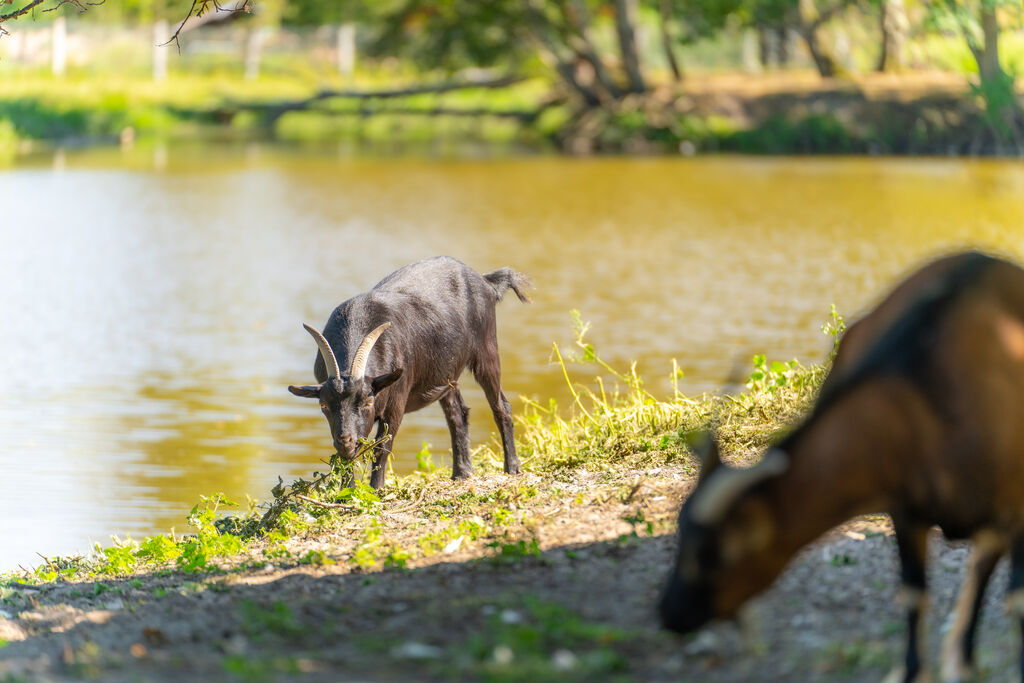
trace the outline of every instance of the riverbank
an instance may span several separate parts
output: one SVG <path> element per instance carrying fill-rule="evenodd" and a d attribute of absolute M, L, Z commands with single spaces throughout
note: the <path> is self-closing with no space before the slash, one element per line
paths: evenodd
<path fill-rule="evenodd" d="M 1020 152 L 1003 144 L 987 119 L 982 104 L 963 75 L 948 73 L 866 74 L 855 78 L 825 79 L 800 71 L 766 75 L 719 74 L 691 78 L 679 86 L 662 85 L 648 94 L 581 112 L 571 109 L 564 96 L 541 79 L 521 80 L 500 88 L 483 87 L 375 98 L 366 93 L 394 93 L 395 85 L 369 81 L 352 88 L 324 89 L 321 85 L 296 79 L 270 78 L 247 82 L 215 76 L 181 78 L 161 84 L 135 79 L 61 81 L 37 76 L 12 81 L 0 96 L 0 157 L 8 161 L 38 145 L 131 144 L 142 137 L 169 140 L 268 139 L 297 144 L 345 142 L 379 151 L 448 141 L 574 153 L 693 154 L 725 151 L 759 154 L 845 154 L 1013 156 Z"/>
<path fill-rule="evenodd" d="M 885 518 L 860 519 L 840 527 L 801 553 L 771 590 L 753 604 L 747 636 L 729 624 L 715 624 L 683 639 L 658 630 L 654 605 L 672 556 L 672 528 L 679 501 L 693 485 L 693 465 L 679 463 L 660 467 L 562 471 L 557 476 L 485 474 L 467 482 L 433 481 L 414 510 L 349 520 L 331 532 L 300 533 L 279 541 L 259 541 L 215 571 L 196 574 L 154 571 L 38 585 L 9 584 L 3 588 L 0 675 L 6 680 L 243 680 L 572 680 L 748 680 L 752 679 L 878 681 L 900 658 L 904 643 L 903 611 L 896 603 L 898 569 L 892 532 Z M 1018 638 L 1001 605 L 1005 571 L 1001 569 L 984 612 L 978 654 L 985 680 L 1010 680 Z M 929 649 L 933 662 L 966 558 L 966 549 L 934 539 L 930 579 L 934 606 L 929 619 Z M 382 564 L 366 546 L 371 530 L 390 551 Z"/>
<path fill-rule="evenodd" d="M 223 502 L 218 495 L 196 506 L 190 517 L 197 534 L 154 536 L 138 544 L 121 540 L 92 558 L 51 558 L 35 572 L 6 576 L 0 586 L 0 673 L 8 680 L 409 680 L 652 680 L 705 679 L 878 680 L 897 659 L 903 648 L 903 614 L 893 600 L 898 576 L 892 532 L 884 516 L 852 520 L 803 551 L 769 592 L 755 603 L 745 639 L 731 624 L 715 624 L 683 640 L 657 629 L 654 602 L 671 561 L 674 524 L 680 501 L 694 485 L 698 467 L 687 445 L 694 431 L 712 424 L 732 465 L 745 466 L 808 408 L 825 370 L 757 358 L 744 393 L 658 400 L 646 393 L 638 376 L 606 367 L 579 330 L 579 359 L 597 364 L 604 379 L 585 387 L 574 384 L 575 416 L 565 419 L 532 402 L 520 417 L 518 437 L 525 473 L 512 478 L 501 473 L 496 445 L 475 453 L 476 477 L 455 483 L 422 452 L 420 472 L 393 480 L 378 496 L 364 488 L 344 489 L 330 476 L 275 488 L 274 503 L 228 519 L 215 514 Z M 998 605 L 999 589 L 987 600 L 980 640 L 980 666 L 992 681 L 1012 669 L 1018 637 Z M 935 541 L 930 577 L 934 595 L 929 647 L 935 653 L 967 550 Z"/>

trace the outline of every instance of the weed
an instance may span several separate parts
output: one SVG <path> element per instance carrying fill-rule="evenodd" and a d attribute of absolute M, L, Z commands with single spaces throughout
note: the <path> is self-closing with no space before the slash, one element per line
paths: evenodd
<path fill-rule="evenodd" d="M 306 629 L 296 622 L 294 615 L 290 607 L 281 601 L 276 601 L 268 606 L 262 605 L 250 600 L 245 600 L 240 603 L 238 610 L 243 629 L 249 637 L 260 638 L 268 633 L 285 638 L 292 638 L 302 635 Z"/>
<path fill-rule="evenodd" d="M 180 547 L 180 554 L 177 558 L 177 568 L 187 572 L 198 572 L 216 570 L 216 566 L 209 563 L 212 558 L 236 555 L 244 546 L 240 538 L 232 534 L 221 534 L 215 526 L 216 514 L 221 505 L 232 506 L 236 505 L 222 494 L 216 494 L 209 497 L 201 496 L 201 502 L 193 507 L 188 517 L 188 522 L 197 529 L 196 535 L 185 540 Z"/>
<path fill-rule="evenodd" d="M 421 450 L 416 454 L 417 470 L 421 472 L 428 473 L 434 472 L 437 468 L 432 459 L 432 457 L 429 444 L 423 440 Z"/>
<path fill-rule="evenodd" d="M 527 557 L 540 557 L 541 552 L 536 538 L 532 538 L 528 541 L 524 540 L 520 540 L 508 543 L 500 541 L 494 541 L 487 544 L 487 547 L 491 548 L 495 551 L 495 555 L 491 559 L 495 563 L 514 562 Z"/>
<path fill-rule="evenodd" d="M 315 550 L 311 549 L 298 560 L 300 564 L 316 566 L 334 565 L 336 561 L 327 556 L 323 550 Z"/>
<path fill-rule="evenodd" d="M 654 523 L 646 518 L 643 510 L 639 508 L 634 515 L 629 515 L 621 517 L 622 520 L 628 523 L 633 527 L 632 534 L 633 537 L 640 537 L 636 529 L 639 527 L 644 530 L 647 536 L 654 537 Z"/>

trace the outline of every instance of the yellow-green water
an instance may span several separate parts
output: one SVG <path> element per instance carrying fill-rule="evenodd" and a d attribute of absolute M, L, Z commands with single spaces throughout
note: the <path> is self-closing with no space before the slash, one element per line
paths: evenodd
<path fill-rule="evenodd" d="M 506 394 L 567 400 L 560 370 L 550 362 L 551 343 L 571 344 L 570 308 L 594 324 L 590 338 L 606 361 L 626 368 L 633 359 L 656 392 L 667 390 L 672 357 L 686 373 L 680 388 L 690 392 L 712 391 L 747 374 L 752 353 L 817 362 L 829 344 L 819 330 L 832 302 L 851 319 L 880 296 L 899 275 L 936 253 L 972 245 L 1024 257 L 1024 163 L 950 160 L 709 158 L 705 159 L 355 159 L 326 150 L 156 148 L 60 153 L 0 171 L 0 464 L 5 492 L 1 504 L 0 568 L 33 562 L 35 551 L 51 554 L 84 549 L 112 533 L 140 535 L 184 524 L 184 515 L 201 493 L 223 491 L 236 498 L 264 497 L 276 480 L 310 473 L 331 450 L 327 427 L 315 404 L 289 395 L 286 384 L 311 382 L 315 347 L 300 323 L 323 324 L 333 307 L 406 262 L 448 253 L 483 271 L 509 265 L 533 277 L 536 302 L 526 307 L 510 296 L 498 309 Z M 409 470 L 422 440 L 432 444 L 436 462 L 448 462 L 448 435 L 439 406 L 432 406 L 405 419 L 396 448 L 396 471 Z M 491 437 L 493 425 L 480 390 L 465 376 L 475 445 Z M 576 369 L 581 381 L 594 375 L 592 366 Z"/>

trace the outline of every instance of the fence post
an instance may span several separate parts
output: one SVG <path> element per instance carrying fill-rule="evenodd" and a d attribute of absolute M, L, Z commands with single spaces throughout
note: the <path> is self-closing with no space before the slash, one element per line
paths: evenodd
<path fill-rule="evenodd" d="M 355 32 L 355 25 L 351 23 L 346 23 L 338 26 L 337 41 L 337 64 L 339 73 L 343 76 L 350 76 L 354 71 L 356 55 Z"/>
<path fill-rule="evenodd" d="M 153 26 L 153 51 L 152 55 L 153 73 L 153 80 L 156 82 L 162 82 L 166 80 L 168 73 L 168 47 L 164 45 L 168 37 L 168 23 L 166 19 L 158 19 Z"/>
<path fill-rule="evenodd" d="M 54 22 L 52 27 L 51 52 L 51 64 L 52 74 L 57 77 L 65 76 L 66 70 L 67 51 L 66 40 L 67 34 L 65 17 L 59 15 Z"/>
<path fill-rule="evenodd" d="M 258 78 L 260 67 L 261 50 L 262 46 L 264 29 L 261 27 L 255 26 L 249 28 L 245 36 L 244 59 L 244 76 L 246 80 L 254 80 Z"/>

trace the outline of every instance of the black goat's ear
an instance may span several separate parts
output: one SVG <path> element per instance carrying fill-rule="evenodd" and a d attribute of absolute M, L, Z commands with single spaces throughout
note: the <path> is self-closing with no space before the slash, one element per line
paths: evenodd
<path fill-rule="evenodd" d="M 403 368 L 399 368 L 389 373 L 384 374 L 373 378 L 371 382 L 372 390 L 375 394 L 394 383 L 396 381 L 403 375 Z"/>
<path fill-rule="evenodd" d="M 715 470 L 722 466 L 718 443 L 712 432 L 705 431 L 693 437 L 690 445 L 700 460 L 701 465 L 698 480 L 698 485 L 705 480 Z"/>
<path fill-rule="evenodd" d="M 321 389 L 321 385 L 311 386 L 299 386 L 289 385 L 288 390 L 294 395 L 307 398 L 319 398 Z"/>

